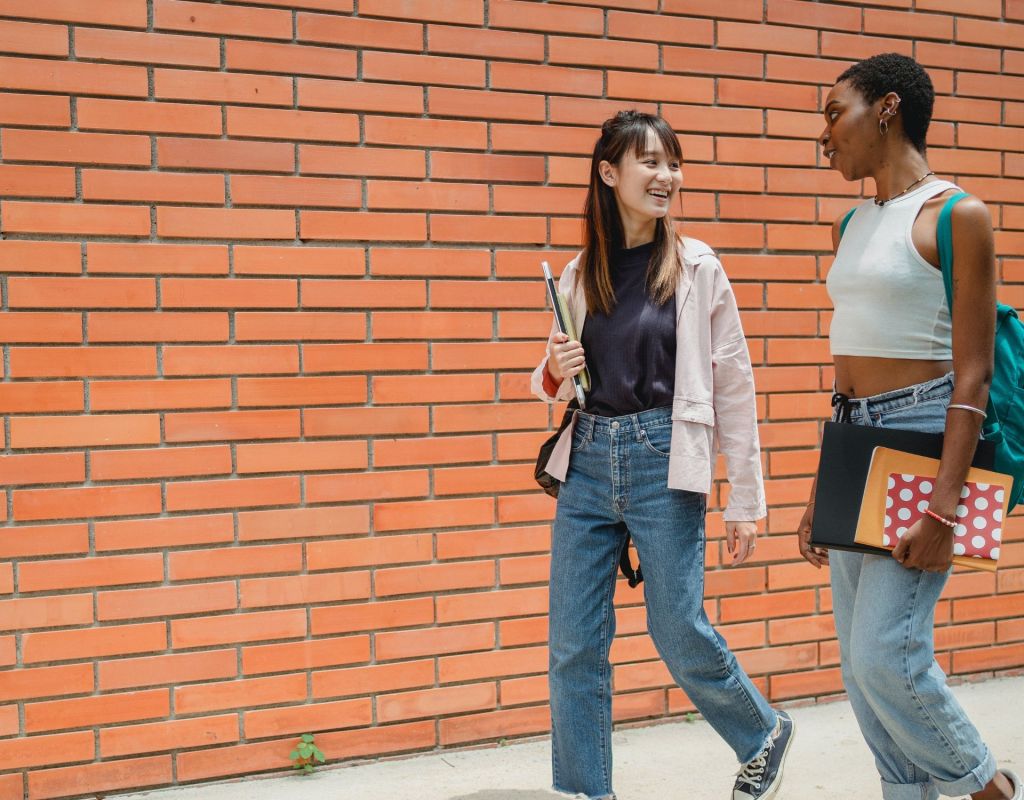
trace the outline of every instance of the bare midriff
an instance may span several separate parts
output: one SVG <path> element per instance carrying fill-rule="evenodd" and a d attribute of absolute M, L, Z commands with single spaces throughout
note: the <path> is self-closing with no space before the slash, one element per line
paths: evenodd
<path fill-rule="evenodd" d="M 850 397 L 863 398 L 899 389 L 941 377 L 952 370 L 953 364 L 951 360 L 936 361 L 926 360 L 836 355 L 834 359 L 836 391 Z"/>

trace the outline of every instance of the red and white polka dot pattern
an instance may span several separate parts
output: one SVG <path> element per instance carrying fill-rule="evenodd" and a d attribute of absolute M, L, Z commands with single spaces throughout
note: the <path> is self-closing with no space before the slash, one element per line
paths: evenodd
<path fill-rule="evenodd" d="M 992 484 L 968 482 L 963 488 L 959 505 L 956 510 L 956 526 L 954 530 L 954 555 L 999 560 L 1005 493 L 1002 487 Z M 923 517 L 933 490 L 933 478 L 908 474 L 890 473 L 888 482 L 882 546 L 893 547 L 911 525 Z"/>

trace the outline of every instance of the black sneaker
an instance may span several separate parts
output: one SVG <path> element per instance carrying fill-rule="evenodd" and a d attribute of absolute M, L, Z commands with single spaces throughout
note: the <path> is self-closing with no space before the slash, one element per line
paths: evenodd
<path fill-rule="evenodd" d="M 782 783 L 784 763 L 795 732 L 795 724 L 787 712 L 777 711 L 779 722 L 769 741 L 761 752 L 741 769 L 734 785 L 732 800 L 766 800 L 775 796 Z"/>

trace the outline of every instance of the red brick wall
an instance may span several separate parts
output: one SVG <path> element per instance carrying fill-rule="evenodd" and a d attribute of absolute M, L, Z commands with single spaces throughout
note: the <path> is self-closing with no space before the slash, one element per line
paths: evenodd
<path fill-rule="evenodd" d="M 564 263 L 577 243 L 584 177 L 597 123 L 624 106 L 660 110 L 680 132 L 686 156 L 686 229 L 719 249 L 737 290 L 756 368 L 771 513 L 757 560 L 724 570 L 721 516 L 709 516 L 707 609 L 761 686 L 777 702 L 841 691 L 826 575 L 796 560 L 794 533 L 815 465 L 818 422 L 828 412 L 827 272 L 830 224 L 860 191 L 821 168 L 814 142 L 824 90 L 850 60 L 889 49 L 914 54 L 930 69 L 939 92 L 930 163 L 991 204 L 1005 300 L 1024 307 L 1024 2 L 1012 0 L 880 0 L 858 4 L 793 0 L 611 0 L 557 4 L 492 0 L 251 0 L 245 3 L 166 0 L 0 0 L 0 270 L 3 274 L 0 496 L 0 797 L 63 797 L 283 768 L 296 735 L 313 730 L 331 760 L 490 740 L 546 730 L 545 576 L 552 503 L 532 485 L 531 461 L 552 417 L 526 390 L 548 323 L 537 261 Z M 957 676 L 1024 666 L 1024 522 L 1009 523 L 1001 574 L 956 574 L 938 611 L 940 661 Z M 688 711 L 645 635 L 640 592 L 619 586 L 615 716 L 625 721 Z"/>

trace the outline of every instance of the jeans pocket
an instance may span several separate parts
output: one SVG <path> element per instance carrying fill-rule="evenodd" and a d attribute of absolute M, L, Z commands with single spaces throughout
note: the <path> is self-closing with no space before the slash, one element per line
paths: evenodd
<path fill-rule="evenodd" d="M 646 449 L 659 456 L 666 458 L 670 457 L 671 446 L 672 424 L 666 424 L 642 429 L 641 436 Z"/>
<path fill-rule="evenodd" d="M 578 421 L 574 428 L 572 436 L 571 450 L 572 454 L 583 450 L 589 443 L 591 439 L 589 427 L 581 426 Z"/>

